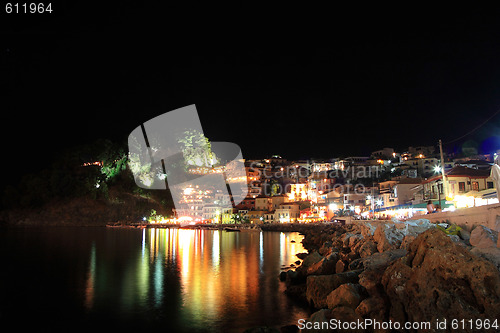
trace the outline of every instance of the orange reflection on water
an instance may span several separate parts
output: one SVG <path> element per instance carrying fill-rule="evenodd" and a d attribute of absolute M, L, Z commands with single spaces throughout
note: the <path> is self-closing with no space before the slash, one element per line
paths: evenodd
<path fill-rule="evenodd" d="M 298 259 L 294 254 L 305 251 L 301 244 L 302 236 L 297 233 L 264 232 L 254 231 L 230 232 L 218 230 L 197 230 L 152 228 L 142 230 L 140 251 L 129 253 L 135 259 L 126 266 L 122 280 L 117 282 L 121 290 L 119 308 L 132 310 L 138 307 L 148 306 L 160 308 L 174 299 L 179 299 L 179 315 L 184 321 L 217 322 L 222 318 L 242 322 L 247 321 L 250 314 L 263 312 L 270 315 L 282 312 L 281 316 L 289 316 L 287 310 L 279 306 L 284 302 L 277 300 L 277 290 L 283 288 L 277 280 L 280 267 L 289 265 Z M 96 274 L 95 253 L 94 249 L 88 276 L 86 304 L 91 308 L 94 295 L 94 283 Z M 178 280 L 179 287 L 175 286 Z"/>

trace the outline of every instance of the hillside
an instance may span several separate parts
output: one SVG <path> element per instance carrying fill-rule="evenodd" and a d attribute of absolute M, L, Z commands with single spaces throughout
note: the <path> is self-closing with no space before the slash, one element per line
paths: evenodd
<path fill-rule="evenodd" d="M 24 175 L 16 184 L 8 186 L 1 192 L 0 224 L 17 225 L 55 225 L 98 226 L 113 222 L 130 223 L 139 222 L 145 217 L 149 217 L 153 209 L 158 215 L 171 216 L 173 206 L 169 191 L 143 190 L 136 185 L 128 165 L 126 150 L 121 146 L 106 140 L 99 140 L 91 144 L 74 148 L 63 154 L 53 164 L 38 172 Z"/>
<path fill-rule="evenodd" d="M 148 217 L 153 209 L 159 214 L 168 216 L 172 214 L 171 208 L 155 199 L 136 194 L 123 192 L 119 189 L 110 189 L 109 194 L 109 199 L 94 199 L 87 196 L 72 198 L 54 200 L 39 207 L 33 208 L 17 209 L 8 209 L 0 212 L 0 221 L 5 224 L 16 226 L 104 226 L 109 223 L 120 222 L 124 224 L 133 223 L 142 221 L 143 217 Z"/>

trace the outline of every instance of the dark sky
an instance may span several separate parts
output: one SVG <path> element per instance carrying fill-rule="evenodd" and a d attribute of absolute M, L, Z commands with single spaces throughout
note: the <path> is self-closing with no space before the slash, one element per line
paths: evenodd
<path fill-rule="evenodd" d="M 196 103 L 205 133 L 210 140 L 235 142 L 241 146 L 244 157 L 253 158 L 279 154 L 290 159 L 363 155 L 384 147 L 393 147 L 400 151 L 411 145 L 435 145 L 439 139 L 447 142 L 465 134 L 500 109 L 500 31 L 496 12 L 475 12 L 471 9 L 460 15 L 417 13 L 394 16 L 366 15 L 336 13 L 319 24 L 311 24 L 297 13 L 283 21 L 270 17 L 234 15 L 228 20 L 206 14 L 200 19 L 175 8 L 158 8 L 134 3 L 96 9 L 73 4 L 53 5 L 53 16 L 0 15 L 0 97 L 2 137 L 6 159 L 33 165 L 33 161 L 48 161 L 63 148 L 103 138 L 122 141 L 140 123 L 168 111 Z M 458 150 L 465 141 L 485 151 L 500 148 L 500 114 L 475 132 L 454 144 L 444 145 L 447 150 Z"/>

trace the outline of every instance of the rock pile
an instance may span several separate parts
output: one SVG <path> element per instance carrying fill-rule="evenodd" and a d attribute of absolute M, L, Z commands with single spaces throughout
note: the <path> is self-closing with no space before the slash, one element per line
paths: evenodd
<path fill-rule="evenodd" d="M 282 274 L 282 279 L 286 282 L 288 294 L 307 302 L 317 310 L 309 319 L 310 323 L 335 318 L 345 321 L 355 321 L 369 318 L 374 320 L 398 322 L 435 321 L 439 319 L 500 319 L 500 250 L 496 246 L 498 239 L 498 232 L 482 226 L 476 228 L 470 234 L 464 231 L 454 235 L 448 235 L 424 218 L 417 221 L 400 222 L 396 221 L 368 222 L 353 225 L 319 228 L 306 233 L 303 243 L 309 253 L 297 269 Z"/>

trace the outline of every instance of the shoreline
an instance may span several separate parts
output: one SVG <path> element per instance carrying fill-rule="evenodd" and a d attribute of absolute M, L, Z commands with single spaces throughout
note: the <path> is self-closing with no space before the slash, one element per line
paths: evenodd
<path fill-rule="evenodd" d="M 308 305 L 314 313 L 306 320 L 313 328 L 318 323 L 329 322 L 333 319 L 349 322 L 368 320 L 383 322 L 435 321 L 444 319 L 454 319 L 493 320 L 500 317 L 500 248 L 496 247 L 498 233 L 480 225 L 470 233 L 459 228 L 443 229 L 425 219 L 413 221 L 365 221 L 344 226 L 338 225 L 316 225 L 315 229 L 304 230 L 303 246 L 308 252 L 296 257 L 302 261 L 297 266 L 284 269 L 279 277 L 286 287 L 285 294 Z M 483 238 L 493 233 L 489 243 Z"/>

